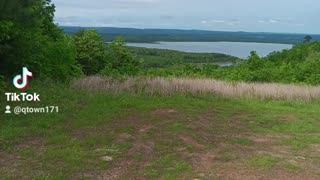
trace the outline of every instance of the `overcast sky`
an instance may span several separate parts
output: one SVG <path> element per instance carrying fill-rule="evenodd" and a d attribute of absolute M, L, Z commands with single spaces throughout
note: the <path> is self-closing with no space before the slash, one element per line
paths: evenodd
<path fill-rule="evenodd" d="M 152 28 L 187 29 L 196 29 L 226 31 L 272 32 L 309 33 L 315 33 L 320 34 L 320 0 L 51 0 L 56 6 L 55 20 L 59 25 L 78 26 L 94 26 L 117 27 Z"/>

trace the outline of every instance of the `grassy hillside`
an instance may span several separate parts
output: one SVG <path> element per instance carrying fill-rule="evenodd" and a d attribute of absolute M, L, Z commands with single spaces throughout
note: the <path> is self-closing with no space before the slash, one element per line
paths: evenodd
<path fill-rule="evenodd" d="M 308 103 L 249 99 L 235 99 L 225 98 L 213 95 L 197 95 L 147 96 L 140 94 L 120 93 L 116 95 L 106 91 L 94 92 L 81 90 L 62 84 L 46 82 L 32 82 L 28 91 L 40 93 L 42 98 L 41 103 L 8 103 L 12 106 L 16 105 L 36 107 L 47 105 L 56 105 L 60 107 L 59 114 L 5 115 L 0 112 L 0 157 L 1 161 L 0 172 L 2 179 L 70 179 L 123 178 L 152 179 L 156 178 L 169 179 L 188 179 L 197 178 L 201 179 L 230 178 L 253 179 L 266 178 L 289 179 L 293 178 L 316 179 L 320 178 L 319 169 L 320 121 L 319 105 L 317 101 Z M 1 101 L 0 106 L 4 108 L 7 104 Z"/>
<path fill-rule="evenodd" d="M 105 43 L 122 34 L 130 41 L 148 42 L 159 41 L 230 41 L 253 42 L 296 43 L 302 42 L 305 35 L 299 34 L 289 34 L 174 30 L 101 28 L 92 29 L 75 27 L 63 27 L 64 31 L 74 36 L 69 36 L 59 29 L 54 20 L 55 5 L 49 0 L 32 0 L 22 3 L 18 0 L 6 0 L 1 5 L 0 18 L 0 110 L 0 179 L 183 179 L 320 179 L 320 86 L 320 43 L 310 41 L 310 37 L 303 43 L 295 45 L 292 49 L 273 53 L 262 59 L 253 51 L 246 62 L 230 56 L 218 54 L 197 54 L 169 51 L 128 48 L 124 39 L 118 38 L 109 44 Z M 5 92 L 21 92 L 12 86 L 13 77 L 27 93 L 39 93 L 41 101 L 21 102 L 13 102 L 6 99 Z M 45 108 L 49 106 L 58 106 L 59 112 L 28 114 L 25 108 L 29 111 L 43 111 L 32 108 Z M 26 67 L 32 74 L 33 78 L 26 82 Z M 230 67 L 218 67 L 222 63 L 236 63 Z M 313 35 L 314 40 L 320 40 L 319 35 Z M 8 114 L 8 106 L 11 106 L 12 114 Z"/>

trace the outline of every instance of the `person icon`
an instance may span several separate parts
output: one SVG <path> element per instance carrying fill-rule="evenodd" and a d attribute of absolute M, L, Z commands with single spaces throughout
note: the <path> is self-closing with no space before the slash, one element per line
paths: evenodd
<path fill-rule="evenodd" d="M 11 109 L 10 111 L 11 107 L 10 106 L 6 106 L 6 109 L 5 114 L 10 114 L 11 113 Z"/>

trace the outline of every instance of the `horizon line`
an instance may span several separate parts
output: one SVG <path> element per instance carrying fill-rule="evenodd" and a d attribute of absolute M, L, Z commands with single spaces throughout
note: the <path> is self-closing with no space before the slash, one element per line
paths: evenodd
<path fill-rule="evenodd" d="M 188 29 L 170 28 L 145 28 L 127 27 L 123 27 L 105 26 L 85 26 L 67 25 L 59 25 L 59 24 L 56 26 L 61 27 L 68 27 L 87 28 L 108 28 L 123 29 L 127 29 L 146 30 L 172 30 L 191 31 L 200 31 L 219 32 L 226 32 L 241 33 L 239 32 L 246 33 L 253 33 L 278 34 L 286 34 L 305 35 L 320 35 L 320 33 L 308 33 L 290 32 L 275 32 L 251 31 L 241 31 L 243 30 L 236 31 L 220 30 L 216 30 L 198 29 Z"/>

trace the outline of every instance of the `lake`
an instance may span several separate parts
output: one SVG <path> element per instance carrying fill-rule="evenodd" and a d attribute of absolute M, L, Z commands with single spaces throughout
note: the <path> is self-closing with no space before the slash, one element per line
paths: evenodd
<path fill-rule="evenodd" d="M 163 49 L 175 50 L 179 51 L 197 53 L 220 53 L 230 55 L 241 58 L 245 59 L 249 56 L 251 51 L 256 51 L 259 56 L 262 57 L 266 56 L 270 53 L 275 51 L 279 51 L 292 48 L 293 45 L 287 44 L 262 43 L 240 42 L 159 42 L 157 43 L 128 43 L 127 46 L 140 47 L 148 48 Z"/>

